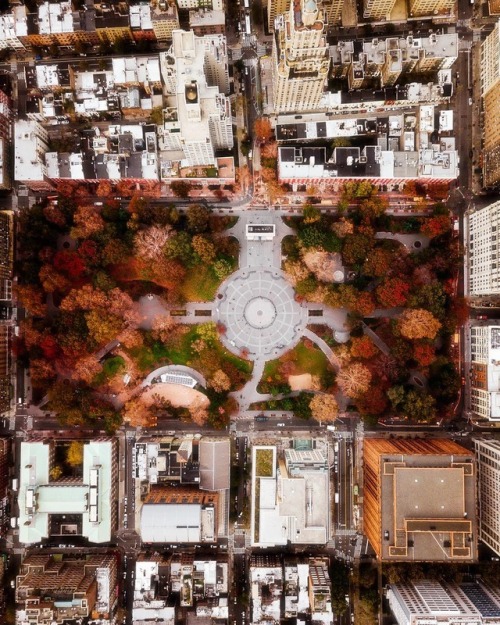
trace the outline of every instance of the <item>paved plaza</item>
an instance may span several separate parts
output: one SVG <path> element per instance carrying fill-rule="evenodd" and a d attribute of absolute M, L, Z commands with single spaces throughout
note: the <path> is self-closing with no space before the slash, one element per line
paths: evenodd
<path fill-rule="evenodd" d="M 294 300 L 294 291 L 279 269 L 268 269 L 242 269 L 231 276 L 222 286 L 217 296 L 216 319 L 227 329 L 221 338 L 226 347 L 234 353 L 240 354 L 242 350 L 248 350 L 248 356 L 251 360 L 260 359 L 267 360 L 277 358 L 297 344 L 307 325 L 308 311 Z"/>

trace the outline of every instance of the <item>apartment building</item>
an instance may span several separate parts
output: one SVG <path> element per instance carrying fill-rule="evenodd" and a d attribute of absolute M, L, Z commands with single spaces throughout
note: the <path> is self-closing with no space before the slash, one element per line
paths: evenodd
<path fill-rule="evenodd" d="M 455 4 L 452 0 L 410 0 L 409 7 L 409 13 L 411 17 L 438 16 L 449 16 L 453 15 L 453 11 Z"/>
<path fill-rule="evenodd" d="M 230 103 L 225 94 L 229 87 L 226 39 L 221 35 L 207 35 L 197 38 L 192 31 L 178 30 L 173 32 L 173 45 L 169 51 L 161 54 L 161 68 L 171 110 L 160 133 L 160 147 L 164 151 L 163 158 L 167 161 L 171 161 L 169 152 L 182 152 L 187 166 L 192 167 L 216 166 L 216 151 L 233 149 L 233 135 Z"/>
<path fill-rule="evenodd" d="M 467 240 L 466 244 L 465 283 L 466 292 L 473 306 L 478 306 L 489 301 L 498 301 L 500 294 L 500 255 L 498 241 L 498 237 L 500 233 L 500 200 L 481 209 L 466 213 L 465 228 Z"/>
<path fill-rule="evenodd" d="M 457 33 L 443 34 L 432 33 L 426 37 L 396 37 L 349 41 L 341 41 L 330 47 L 330 55 L 332 59 L 332 74 L 338 78 L 348 78 L 348 89 L 361 89 L 366 85 L 373 88 L 374 81 L 378 82 L 381 88 L 394 86 L 399 78 L 410 74 L 434 73 L 451 68 L 458 56 L 458 37 Z"/>
<path fill-rule="evenodd" d="M 0 15 L 0 49 L 21 50 L 25 49 L 25 46 L 19 38 L 16 29 L 16 21 L 14 13 L 8 14 Z"/>
<path fill-rule="evenodd" d="M 154 3 L 151 10 L 151 18 L 153 30 L 157 41 L 163 43 L 172 41 L 172 35 L 173 31 L 179 28 L 179 18 L 176 4 L 167 2 L 166 0 L 160 0 Z"/>
<path fill-rule="evenodd" d="M 474 442 L 477 463 L 479 499 L 479 539 L 500 556 L 500 441 L 492 439 L 476 438 Z"/>
<path fill-rule="evenodd" d="M 331 585 L 328 569 L 330 564 L 328 558 L 319 556 L 300 559 L 286 557 L 283 564 L 281 556 L 262 554 L 251 555 L 249 579 L 250 587 L 252 622 L 278 622 L 284 619 L 295 619 L 299 622 L 309 619 L 314 623 L 329 625 L 333 623 L 334 616 L 332 608 Z"/>
<path fill-rule="evenodd" d="M 469 326 L 470 338 L 470 354 L 471 358 L 470 367 L 471 371 L 470 388 L 470 409 L 477 418 L 493 421 L 500 421 L 500 326 L 494 322 L 489 325 L 483 325 L 479 323 L 473 323 Z"/>
<path fill-rule="evenodd" d="M 500 24 L 498 21 L 493 30 L 484 41 L 481 46 L 481 62 L 480 67 L 481 91 L 484 115 L 483 132 L 484 139 L 483 150 L 483 181 L 485 187 L 494 187 L 500 180 L 500 47 Z"/>
<path fill-rule="evenodd" d="M 364 0 L 363 5 L 363 17 L 370 20 L 381 21 L 390 19 L 390 15 L 394 7 L 395 0 Z"/>
<path fill-rule="evenodd" d="M 380 561 L 425 561 L 470 562 L 477 558 L 476 504 L 476 464 L 474 454 L 449 439 L 370 439 L 364 441 L 364 531 Z"/>
<path fill-rule="evenodd" d="M 467 625 L 500 625 L 500 589 L 488 586 L 481 582 L 455 584 L 451 584 L 444 581 L 429 579 L 406 583 L 391 584 L 386 593 L 390 609 L 398 625 L 454 625 L 458 623 L 467 623 Z"/>
<path fill-rule="evenodd" d="M 14 125 L 14 181 L 23 183 L 34 190 L 38 190 L 51 189 L 52 187 L 46 176 L 45 155 L 48 150 L 48 132 L 36 121 L 17 120 Z"/>
<path fill-rule="evenodd" d="M 329 115 L 317 114 L 302 115 L 300 122 L 290 115 L 279 116 L 276 131 L 278 142 L 282 144 L 278 148 L 278 174 L 281 181 L 293 184 L 306 184 L 326 182 L 335 184 L 342 180 L 367 179 L 376 184 L 399 184 L 411 179 L 421 180 L 429 183 L 438 182 L 449 182 L 457 177 L 459 160 L 454 137 L 449 136 L 450 122 L 447 115 L 440 115 L 439 126 L 435 125 L 435 108 L 432 104 L 418 107 L 418 115 L 395 112 L 391 115 L 380 113 L 359 117 L 336 119 Z M 333 147 L 313 146 L 318 141 L 343 137 L 358 145 Z"/>
<path fill-rule="evenodd" d="M 150 4 L 142 3 L 141 4 L 131 5 L 129 8 L 130 28 L 131 28 L 134 41 L 138 42 L 143 41 L 156 41 L 156 35 L 153 27 L 152 12 L 152 7 Z"/>
<path fill-rule="evenodd" d="M 277 114 L 285 112 L 304 112 L 316 110 L 320 108 L 330 65 L 329 52 L 326 40 L 326 17 L 321 4 L 315 0 L 294 0 L 288 12 L 278 17 L 273 42 L 273 56 L 272 65 L 274 92 L 273 97 L 274 107 Z"/>
<path fill-rule="evenodd" d="M 99 623 L 108 624 L 112 622 L 117 603 L 118 584 L 117 575 L 117 556 L 110 554 L 95 554 L 84 556 L 56 555 L 33 552 L 24 558 L 16 583 L 16 624 L 21 625 L 45 625 L 49 623 L 65 623 L 70 621 L 98 619 Z"/>

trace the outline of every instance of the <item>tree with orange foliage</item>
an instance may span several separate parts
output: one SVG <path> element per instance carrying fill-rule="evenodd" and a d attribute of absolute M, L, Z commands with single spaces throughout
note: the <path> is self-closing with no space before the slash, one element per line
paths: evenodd
<path fill-rule="evenodd" d="M 74 227 L 70 230 L 70 236 L 74 239 L 86 239 L 100 232 L 104 229 L 105 223 L 97 207 L 90 205 L 81 205 L 83 206 L 78 206 L 73 216 Z"/>
<path fill-rule="evenodd" d="M 46 382 L 55 379 L 56 375 L 56 372 L 53 364 L 45 359 L 32 359 L 29 366 L 31 379 L 35 382 Z"/>
<path fill-rule="evenodd" d="M 102 369 L 101 365 L 94 356 L 89 356 L 78 361 L 75 365 L 73 371 L 73 375 L 75 379 L 80 380 L 89 384 L 93 379 Z"/>
<path fill-rule="evenodd" d="M 265 143 L 269 141 L 272 135 L 272 128 L 269 118 L 261 117 L 255 120 L 254 127 L 254 135 L 256 140 L 260 143 Z"/>
<path fill-rule="evenodd" d="M 309 405 L 313 418 L 322 423 L 333 423 L 336 419 L 338 415 L 338 403 L 333 395 L 321 393 L 323 394 L 315 394 L 309 403 Z"/>
<path fill-rule="evenodd" d="M 26 309 L 29 314 L 34 317 L 43 317 L 46 315 L 47 309 L 45 301 L 45 295 L 40 287 L 33 285 L 27 285 L 17 284 L 14 288 L 14 293 L 16 300 L 20 303 L 22 307 Z"/>
<path fill-rule="evenodd" d="M 402 336 L 409 339 L 424 339 L 422 338 L 434 339 L 441 327 L 441 323 L 428 311 L 424 309 L 406 309 L 403 313 L 399 321 L 399 327 Z"/>
<path fill-rule="evenodd" d="M 97 197 L 103 198 L 107 198 L 111 195 L 113 191 L 113 187 L 112 183 L 107 180 L 100 180 L 98 184 L 96 189 L 96 193 Z"/>
<path fill-rule="evenodd" d="M 367 392 L 370 387 L 371 378 L 372 378 L 370 370 L 364 365 L 360 363 L 355 362 L 341 369 L 337 377 L 337 381 L 343 393 L 350 398 L 356 398 Z"/>
<path fill-rule="evenodd" d="M 207 422 L 208 417 L 208 413 L 205 406 L 205 402 L 203 398 L 197 397 L 190 405 L 188 408 L 192 421 L 201 427 Z"/>
<path fill-rule="evenodd" d="M 404 306 L 407 301 L 410 288 L 409 284 L 406 281 L 396 277 L 388 278 L 381 284 L 377 287 L 376 292 L 377 299 L 380 305 L 385 308 L 392 308 Z"/>
<path fill-rule="evenodd" d="M 449 215 L 437 215 L 425 220 L 421 228 L 422 233 L 431 238 L 437 237 L 443 234 L 451 229 L 451 221 Z"/>
<path fill-rule="evenodd" d="M 131 427 L 155 427 L 157 424 L 157 418 L 147 405 L 139 398 L 135 398 L 125 403 L 122 414 L 123 420 L 128 423 Z"/>
<path fill-rule="evenodd" d="M 364 335 L 360 337 L 353 337 L 351 345 L 351 354 L 353 358 L 371 359 L 375 357 L 378 353 L 378 349 L 373 342 L 368 336 Z"/>
<path fill-rule="evenodd" d="M 176 318 L 170 315 L 156 316 L 152 325 L 152 335 L 154 339 L 166 343 L 171 336 L 172 330 L 179 324 Z"/>
<path fill-rule="evenodd" d="M 418 362 L 419 366 L 423 367 L 427 367 L 431 365 L 434 361 L 436 359 L 435 348 L 431 343 L 424 341 L 419 341 L 414 344 L 413 351 L 413 358 Z"/>
<path fill-rule="evenodd" d="M 356 406 L 362 415 L 380 415 L 386 410 L 388 403 L 388 399 L 385 390 L 379 385 L 372 385 L 369 390 L 356 399 Z"/>

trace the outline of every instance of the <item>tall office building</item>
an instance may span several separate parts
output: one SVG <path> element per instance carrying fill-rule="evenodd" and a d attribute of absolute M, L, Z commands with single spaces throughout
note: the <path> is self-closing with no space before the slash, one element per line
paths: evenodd
<path fill-rule="evenodd" d="M 500 233 L 500 200 L 481 209 L 466 215 L 466 232 L 467 236 L 466 253 L 466 292 L 472 305 L 480 305 L 488 301 L 498 299 L 500 295 L 500 248 L 498 244 L 498 237 Z"/>
<path fill-rule="evenodd" d="M 479 539 L 500 555 L 500 440 L 474 439 L 477 463 L 479 499 Z"/>
<path fill-rule="evenodd" d="M 364 0 L 364 9 L 363 16 L 365 19 L 380 20 L 384 20 L 389 19 L 390 15 L 395 3 L 395 0 Z"/>
<path fill-rule="evenodd" d="M 273 41 L 273 68 L 274 104 L 276 113 L 310 111 L 319 108 L 330 66 L 329 51 L 326 39 L 326 23 L 324 11 L 316 0 L 294 0 L 287 14 L 280 16 L 277 23 L 278 28 Z"/>
<path fill-rule="evenodd" d="M 496 325 L 483 325 L 482 322 L 470 325 L 470 354 L 471 360 L 470 365 L 471 375 L 470 410 L 478 417 L 492 421 L 500 421 L 500 327 Z"/>
<path fill-rule="evenodd" d="M 483 101 L 484 119 L 483 176 L 484 186 L 488 187 L 496 185 L 500 180 L 500 48 L 500 23 L 497 23 L 490 35 L 486 38 L 481 47 L 481 93 Z"/>
<path fill-rule="evenodd" d="M 455 4 L 454 0 L 410 0 L 410 16 L 415 17 L 419 17 L 435 15 L 448 15 L 452 13 Z"/>

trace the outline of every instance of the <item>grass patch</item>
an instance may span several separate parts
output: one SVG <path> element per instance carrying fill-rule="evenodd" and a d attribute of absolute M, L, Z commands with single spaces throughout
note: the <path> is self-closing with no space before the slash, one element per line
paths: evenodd
<path fill-rule="evenodd" d="M 95 386 L 100 386 L 104 384 L 108 381 L 112 379 L 116 375 L 124 371 L 126 367 L 124 359 L 120 356 L 115 356 L 105 360 L 102 371 L 95 376 L 93 382 Z"/>
<path fill-rule="evenodd" d="M 176 339 L 171 345 L 157 341 L 152 340 L 151 335 L 147 334 L 143 345 L 128 351 L 130 355 L 136 363 L 139 370 L 144 373 L 148 373 L 161 366 L 168 364 L 186 365 L 191 361 L 196 369 L 196 355 L 192 351 L 192 344 L 198 338 L 196 325 L 189 328 L 188 332 Z M 215 358 L 231 363 L 235 368 L 247 377 L 251 375 L 253 364 L 249 361 L 242 359 L 226 350 L 220 341 L 217 340 L 209 347 Z M 206 376 L 207 372 L 200 368 L 200 373 Z"/>
<path fill-rule="evenodd" d="M 273 477 L 273 460 L 274 454 L 272 449 L 257 449 L 255 455 L 255 475 L 258 477 Z"/>
<path fill-rule="evenodd" d="M 221 283 L 221 281 L 215 274 L 211 266 L 200 264 L 188 269 L 182 285 L 180 288 L 181 293 L 187 301 L 201 302 L 212 301 L 215 297 L 217 290 Z"/>
<path fill-rule="evenodd" d="M 302 340 L 293 350 L 297 357 L 296 364 L 299 374 L 308 373 L 322 377 L 325 373 L 329 364 L 325 355 L 316 347 L 308 348 Z"/>
<path fill-rule="evenodd" d="M 299 375 L 308 373 L 319 378 L 321 382 L 322 389 L 326 390 L 331 383 L 329 373 L 333 373 L 327 358 L 320 349 L 309 345 L 301 340 L 294 349 L 286 353 L 279 359 L 267 362 L 264 369 L 263 375 L 258 387 L 259 392 L 265 393 L 269 392 L 273 394 L 273 389 L 277 389 L 278 392 L 288 392 L 282 386 L 288 384 L 288 379 L 289 375 Z"/>

